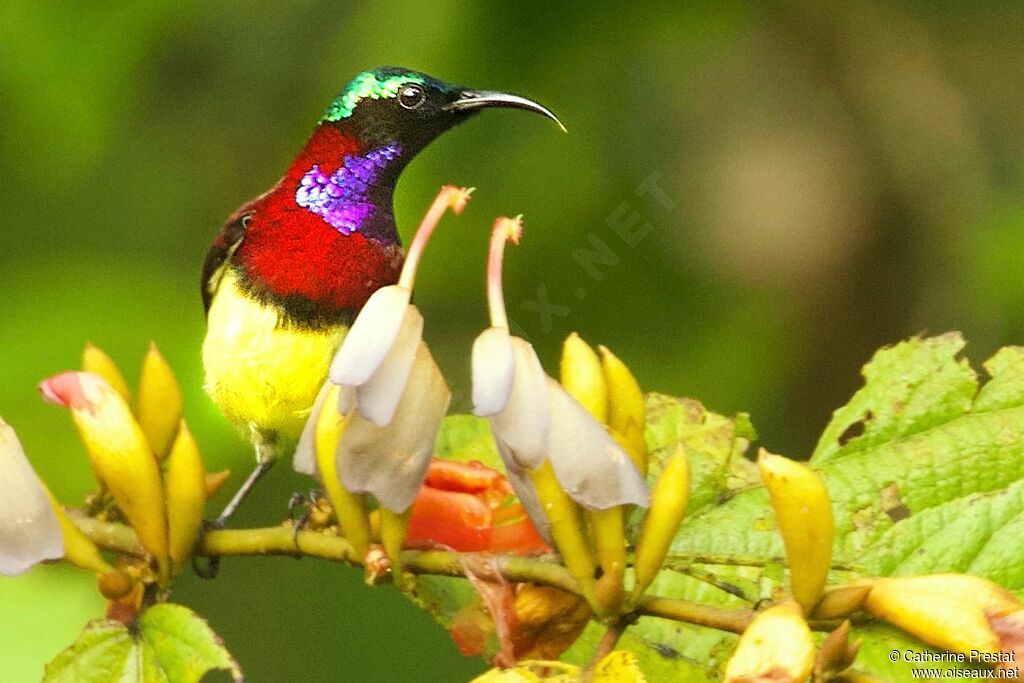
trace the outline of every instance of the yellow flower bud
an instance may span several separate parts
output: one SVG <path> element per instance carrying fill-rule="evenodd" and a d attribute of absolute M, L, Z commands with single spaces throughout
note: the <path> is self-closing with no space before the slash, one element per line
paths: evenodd
<path fill-rule="evenodd" d="M 112 495 L 118 507 L 136 532 L 143 547 L 158 560 L 162 575 L 166 576 L 168 548 L 166 515 L 162 482 L 158 464 L 142 431 L 122 397 L 97 375 L 79 372 L 67 372 L 44 381 L 39 387 L 46 399 L 70 409 L 73 421 L 80 435 L 95 473 Z"/>
<path fill-rule="evenodd" d="M 617 612 L 621 606 L 623 595 L 623 581 L 626 563 L 626 542 L 624 526 L 624 506 L 615 506 L 604 510 L 585 510 L 589 522 L 598 561 L 602 571 L 601 576 L 596 585 L 596 596 L 606 613 Z"/>
<path fill-rule="evenodd" d="M 579 667 L 558 661 L 540 660 L 525 660 L 517 662 L 514 668 L 494 668 L 474 679 L 471 683 L 540 683 L 544 681 L 563 683 L 585 680 L 591 683 L 646 683 L 647 679 L 644 675 L 634 654 L 625 650 L 615 650 L 606 655 L 586 674 L 582 675 Z"/>
<path fill-rule="evenodd" d="M 647 679 L 644 674 L 634 653 L 626 650 L 614 650 L 600 660 L 594 669 L 592 683 L 646 683 Z"/>
<path fill-rule="evenodd" d="M 82 355 L 82 370 L 98 375 L 104 379 L 126 402 L 130 403 L 131 399 L 129 388 L 120 370 L 111 358 L 102 350 L 91 343 L 86 343 Z"/>
<path fill-rule="evenodd" d="M 97 583 L 100 593 L 107 599 L 113 601 L 120 600 L 129 594 L 135 586 L 135 580 L 127 573 L 118 569 L 113 569 L 97 575 Z"/>
<path fill-rule="evenodd" d="M 607 423 L 633 461 L 641 475 L 646 476 L 648 455 L 644 435 L 646 416 L 645 402 L 639 384 L 627 366 L 606 347 L 598 346 L 603 374 L 605 379 L 608 407 L 608 416 Z"/>
<path fill-rule="evenodd" d="M 812 615 L 813 619 L 826 620 L 844 619 L 863 609 L 865 601 L 871 590 L 872 585 L 871 581 L 865 581 L 829 587 L 825 589 L 820 600 L 814 609 Z"/>
<path fill-rule="evenodd" d="M 805 682 L 813 669 L 815 653 L 813 636 L 802 615 L 800 606 L 791 600 L 766 609 L 755 617 L 742 635 L 735 651 L 726 668 L 725 683 L 750 683 L 758 681 L 791 681 L 795 683 Z"/>
<path fill-rule="evenodd" d="M 975 576 L 959 574 L 939 574 L 935 575 L 876 579 L 867 599 L 866 608 L 874 616 L 889 622 L 914 635 L 924 642 L 942 649 L 968 654 L 973 650 L 990 655 L 1010 651 L 1024 639 L 1024 606 L 1012 593 L 988 580 Z"/>
<path fill-rule="evenodd" d="M 198 448 L 184 420 L 181 420 L 176 439 L 166 462 L 165 480 L 169 546 L 169 554 L 173 569 L 176 573 L 190 561 L 199 534 L 206 498 L 206 475 Z"/>
<path fill-rule="evenodd" d="M 574 643 L 589 621 L 592 613 L 585 600 L 574 594 L 550 587 L 521 583 L 515 585 L 515 624 L 511 634 L 516 659 L 556 659 Z"/>
<path fill-rule="evenodd" d="M 784 457 L 771 454 L 761 448 L 757 461 L 762 480 L 768 493 L 785 549 L 789 567 L 792 595 L 807 613 L 811 612 L 822 595 L 831 561 L 833 538 L 833 519 L 830 501 L 823 480 L 815 471 L 804 465 Z"/>
<path fill-rule="evenodd" d="M 691 476 L 689 463 L 684 447 L 678 443 L 675 451 L 665 462 L 662 473 L 654 483 L 650 506 L 644 517 L 634 556 L 634 573 L 635 581 L 630 600 L 635 604 L 658 574 L 672 540 L 683 518 L 689 499 L 691 484 Z"/>
<path fill-rule="evenodd" d="M 182 413 L 182 399 L 179 387 L 172 371 L 154 343 L 151 343 L 144 359 L 140 375 L 136 411 L 138 421 L 155 455 L 161 459 L 167 455 L 174 441 Z"/>
<path fill-rule="evenodd" d="M 556 478 L 549 460 L 545 460 L 540 467 L 529 472 L 535 490 L 537 499 L 548 521 L 550 534 L 556 549 L 562 557 L 563 564 L 580 586 L 581 592 L 597 613 L 602 613 L 603 609 L 596 601 L 594 578 L 596 564 L 581 524 L 579 507 L 564 491 Z"/>
<path fill-rule="evenodd" d="M 110 571 L 111 567 L 102 556 L 97 546 L 76 526 L 68 519 L 63 506 L 44 485 L 45 492 L 53 509 L 61 530 L 64 546 L 64 560 L 76 566 L 99 574 Z"/>
<path fill-rule="evenodd" d="M 205 474 L 205 494 L 207 499 L 212 498 L 219 490 L 230 476 L 230 470 L 222 470 L 217 472 L 209 472 Z"/>
<path fill-rule="evenodd" d="M 597 354 L 577 333 L 573 332 L 565 340 L 561 359 L 560 376 L 561 383 L 568 393 L 574 398 L 601 424 L 606 424 L 608 417 L 608 406 L 604 375 Z"/>
<path fill-rule="evenodd" d="M 337 408 L 340 386 L 330 385 L 319 411 L 315 429 L 315 455 L 318 472 L 326 494 L 335 512 L 342 534 L 352 545 L 360 557 L 364 557 L 369 548 L 371 532 L 364 495 L 351 493 L 343 487 L 339 479 L 335 462 L 336 447 L 347 422 L 347 417 L 340 415 Z"/>
<path fill-rule="evenodd" d="M 411 590 L 414 584 L 411 578 L 404 573 L 401 561 L 401 549 L 407 535 L 409 518 L 411 514 L 411 507 L 400 514 L 380 506 L 381 544 L 391 564 L 392 575 L 396 586 L 402 590 Z"/>

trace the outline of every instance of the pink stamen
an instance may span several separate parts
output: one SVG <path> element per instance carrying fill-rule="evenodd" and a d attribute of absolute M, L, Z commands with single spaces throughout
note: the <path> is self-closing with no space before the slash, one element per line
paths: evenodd
<path fill-rule="evenodd" d="M 414 284 L 415 276 L 419 261 L 432 233 L 446 210 L 450 209 L 457 215 L 462 212 L 475 188 L 460 188 L 447 185 L 442 187 L 425 215 L 418 228 L 408 251 L 398 284 L 407 289 L 411 290 Z"/>
<path fill-rule="evenodd" d="M 492 230 L 487 270 L 487 289 L 490 320 L 493 327 L 508 327 L 507 313 L 503 296 L 502 273 L 503 255 L 506 242 L 511 241 L 518 245 L 522 232 L 522 215 L 512 218 L 500 217 L 495 220 Z"/>

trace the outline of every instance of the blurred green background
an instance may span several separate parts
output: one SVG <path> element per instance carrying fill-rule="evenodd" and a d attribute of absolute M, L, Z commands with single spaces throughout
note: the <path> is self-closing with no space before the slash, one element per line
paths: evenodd
<path fill-rule="evenodd" d="M 70 2 L 12 0 L 0 8 L 0 414 L 18 430 L 33 463 L 63 501 L 78 501 L 93 481 L 66 414 L 39 401 L 34 386 L 42 377 L 76 365 L 83 341 L 91 340 L 110 352 L 134 382 L 145 345 L 154 338 L 178 373 L 186 395 L 186 414 L 211 469 L 247 470 L 252 455 L 202 394 L 199 348 L 204 326 L 196 281 L 208 242 L 231 210 L 275 182 L 329 100 L 356 71 L 382 64 L 406 65 L 459 83 L 532 95 L 563 117 L 569 136 L 536 117 L 492 111 L 441 138 L 407 172 L 397 194 L 398 221 L 405 236 L 441 183 L 474 184 L 479 190 L 462 218 L 445 223 L 422 267 L 416 298 L 429 322 L 426 334 L 453 387 L 455 409 L 467 407 L 468 353 L 473 336 L 486 324 L 482 280 L 487 229 L 497 213 L 525 213 L 525 240 L 508 258 L 506 289 L 511 315 L 554 370 L 561 338 L 573 330 L 609 346 L 632 365 L 645 388 L 698 397 L 720 412 L 750 410 L 765 447 L 797 457 L 808 452 L 827 417 L 859 385 L 858 368 L 877 347 L 920 331 L 965 330 L 974 360 L 1024 337 L 1024 11 L 1019 2 L 857 2 L 845 6 L 796 0 L 770 4 L 721 1 L 583 4 L 440 2 Z M 364 589 L 357 571 L 312 561 L 228 560 L 215 583 L 183 576 L 174 596 L 206 616 L 254 680 L 465 680 L 484 664 L 461 658 L 444 633 L 392 591 Z M 0 658 L 3 681 L 28 681 L 103 608 L 89 576 L 57 566 L 0 581 Z M 280 521 L 289 493 L 309 486 L 284 465 L 272 474 L 238 524 Z M 614 226 L 631 225 L 625 241 Z"/>

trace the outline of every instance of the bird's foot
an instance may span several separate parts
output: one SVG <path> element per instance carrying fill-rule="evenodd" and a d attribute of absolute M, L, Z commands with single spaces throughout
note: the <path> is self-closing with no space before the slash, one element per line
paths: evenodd
<path fill-rule="evenodd" d="M 193 570 L 199 578 L 208 579 L 213 579 L 217 577 L 219 573 L 220 561 L 220 556 L 210 556 L 205 558 L 206 564 L 202 562 L 203 558 L 194 555 L 191 561 Z M 206 533 L 212 530 L 221 530 L 225 528 L 227 519 L 223 516 L 213 520 L 202 520 L 200 527 L 200 533 L 197 544 L 201 544 L 202 540 Z"/>
<path fill-rule="evenodd" d="M 318 489 L 312 489 L 305 493 L 295 492 L 290 497 L 288 503 L 288 518 L 292 526 L 293 543 L 298 549 L 298 535 L 310 522 L 321 509 L 320 501 L 324 493 Z M 300 514 L 296 518 L 296 512 L 301 510 Z"/>

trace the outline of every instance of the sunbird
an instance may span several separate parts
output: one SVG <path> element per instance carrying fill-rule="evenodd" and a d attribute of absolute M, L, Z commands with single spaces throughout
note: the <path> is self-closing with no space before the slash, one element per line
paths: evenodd
<path fill-rule="evenodd" d="M 464 88 L 406 68 L 382 67 L 358 74 L 328 106 L 309 139 L 277 184 L 233 213 L 212 243 L 202 268 L 201 293 L 208 324 L 202 350 L 206 391 L 226 417 L 247 434 L 255 449 L 257 465 L 212 526 L 224 526 L 253 486 L 298 435 L 327 374 L 329 365 L 356 314 L 376 289 L 396 282 L 404 259 L 393 213 L 393 194 L 399 176 L 410 160 L 437 136 L 487 107 L 515 108 L 538 113 L 562 125 L 551 111 L 534 101 L 509 93 Z"/>

